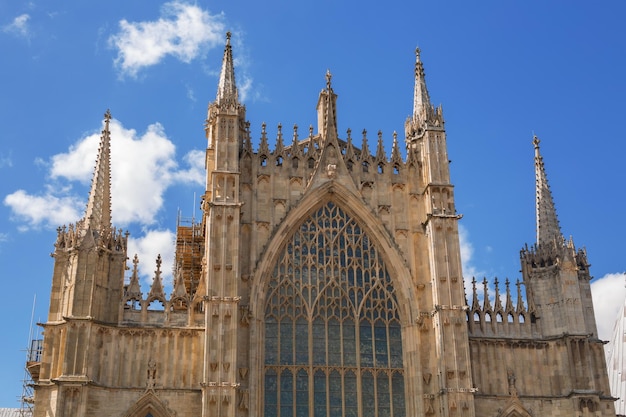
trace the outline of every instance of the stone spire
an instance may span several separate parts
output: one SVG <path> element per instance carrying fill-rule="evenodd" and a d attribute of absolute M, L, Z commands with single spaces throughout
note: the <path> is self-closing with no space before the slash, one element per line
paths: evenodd
<path fill-rule="evenodd" d="M 238 102 L 238 93 L 235 81 L 234 62 L 233 63 L 232 49 L 230 41 L 231 37 L 231 32 L 226 32 L 226 41 L 222 65 L 218 86 L 216 101 L 218 105 L 236 105 Z"/>
<path fill-rule="evenodd" d="M 111 227 L 111 186 L 110 163 L 110 132 L 109 127 L 111 118 L 111 114 L 108 109 L 104 116 L 104 129 L 102 133 L 88 200 L 83 226 L 84 230 L 91 229 L 98 232 L 109 231 Z"/>
<path fill-rule="evenodd" d="M 547 179 L 543 159 L 540 153 L 539 145 L 540 141 L 538 137 L 534 135 L 533 142 L 535 153 L 536 197 L 536 225 L 537 243 L 539 246 L 557 240 L 562 240 L 562 236 L 552 195 Z"/>
<path fill-rule="evenodd" d="M 415 79 L 414 94 L 413 117 L 414 122 L 425 120 L 428 113 L 432 106 L 430 100 L 429 94 L 426 85 L 424 68 L 420 56 L 420 49 L 416 47 Z"/>

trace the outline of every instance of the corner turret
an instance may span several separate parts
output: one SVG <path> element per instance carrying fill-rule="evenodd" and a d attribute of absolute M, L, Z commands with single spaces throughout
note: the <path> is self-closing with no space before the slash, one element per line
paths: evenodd
<path fill-rule="evenodd" d="M 566 241 L 562 235 L 551 190 L 549 186 L 543 159 L 539 146 L 540 141 L 537 136 L 533 136 L 536 196 L 536 243 L 530 247 L 526 246 L 521 252 L 522 272 L 527 289 L 528 303 L 535 306 L 535 313 L 530 319 L 536 320 L 542 335 L 551 337 L 566 334 L 597 336 L 590 289 L 591 277 L 585 249 L 577 250 L 572 239 Z"/>
<path fill-rule="evenodd" d="M 125 267 L 128 234 L 112 227 L 111 216 L 110 126 L 111 115 L 108 109 L 104 116 L 104 124 L 84 218 L 66 227 L 59 228 L 54 255 L 55 261 L 49 321 L 60 321 L 64 317 L 90 317 L 107 322 L 118 322 L 118 308 L 109 308 L 118 303 L 122 296 L 123 278 Z"/>
<path fill-rule="evenodd" d="M 240 277 L 239 241 L 241 230 L 240 156 L 244 149 L 244 142 L 249 141 L 249 125 L 245 119 L 245 108 L 239 101 L 235 78 L 230 31 L 226 36 L 226 42 L 216 98 L 209 106 L 205 129 L 207 144 L 205 165 L 206 169 L 206 188 L 202 203 L 204 232 L 204 265 L 193 302 L 199 299 L 204 303 L 205 324 L 216 332 L 205 331 L 202 391 L 203 415 L 236 415 L 235 402 L 220 404 L 220 411 L 216 410 L 213 387 L 219 384 L 235 386 L 237 367 L 215 366 L 215 352 L 225 352 L 222 358 L 225 364 L 236 363 L 236 351 L 230 347 L 237 346 L 237 320 L 231 320 L 230 312 L 240 296 L 242 281 Z M 220 337 L 213 336 L 220 333 Z"/>
<path fill-rule="evenodd" d="M 95 334 L 101 325 L 109 326 L 118 324 L 122 311 L 120 307 L 124 289 L 124 275 L 126 268 L 128 234 L 111 227 L 111 208 L 110 131 L 111 115 L 108 110 L 104 117 L 104 124 L 84 218 L 66 227 L 59 228 L 54 253 L 54 267 L 48 320 L 45 326 L 44 346 L 37 389 L 44 387 L 57 392 L 50 398 L 58 398 L 61 405 L 65 400 L 66 386 L 83 387 L 96 378 L 98 358 Z M 76 415 L 75 410 L 69 413 L 66 408 L 65 412 L 56 412 L 60 415 Z M 133 289 L 138 293 L 138 287 Z"/>

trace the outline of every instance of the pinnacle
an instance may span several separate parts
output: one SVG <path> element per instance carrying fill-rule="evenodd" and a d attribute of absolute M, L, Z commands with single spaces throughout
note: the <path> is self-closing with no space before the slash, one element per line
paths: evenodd
<path fill-rule="evenodd" d="M 326 87 L 320 94 L 317 107 L 318 115 L 318 130 L 322 135 L 326 144 L 331 140 L 335 141 L 338 137 L 337 128 L 336 99 L 337 97 L 334 92 L 331 85 L 332 75 L 329 69 L 325 74 L 326 82 Z"/>

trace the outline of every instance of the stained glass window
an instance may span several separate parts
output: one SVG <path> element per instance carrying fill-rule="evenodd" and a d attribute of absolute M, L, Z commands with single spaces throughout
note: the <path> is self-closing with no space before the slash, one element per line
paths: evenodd
<path fill-rule="evenodd" d="M 356 221 L 333 203 L 328 203 L 310 215 L 289 239 L 276 264 L 269 282 L 265 314 L 264 399 L 265 417 L 405 417 L 404 374 L 402 356 L 401 329 L 397 303 L 391 279 L 380 253 Z"/>

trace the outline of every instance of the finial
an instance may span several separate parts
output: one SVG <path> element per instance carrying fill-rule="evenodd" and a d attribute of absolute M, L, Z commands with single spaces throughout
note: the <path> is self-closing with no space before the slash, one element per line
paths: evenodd
<path fill-rule="evenodd" d="M 329 69 L 327 69 L 326 76 L 327 89 L 330 90 L 331 88 L 331 83 L 332 75 Z"/>
<path fill-rule="evenodd" d="M 417 46 L 415 50 L 416 58 L 416 62 L 420 62 L 420 57 L 421 49 L 418 47 Z"/>
<path fill-rule="evenodd" d="M 111 119 L 112 116 L 111 115 L 110 109 L 107 109 L 104 115 L 105 121 L 106 122 L 108 123 Z"/>
<path fill-rule="evenodd" d="M 231 35 L 232 35 L 230 31 L 227 31 L 226 34 L 226 44 L 229 45 L 230 45 Z"/>
<path fill-rule="evenodd" d="M 538 137 L 534 134 L 533 135 L 533 139 L 532 143 L 533 143 L 535 149 L 538 149 L 539 147 L 540 141 Z"/>

